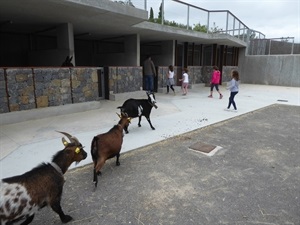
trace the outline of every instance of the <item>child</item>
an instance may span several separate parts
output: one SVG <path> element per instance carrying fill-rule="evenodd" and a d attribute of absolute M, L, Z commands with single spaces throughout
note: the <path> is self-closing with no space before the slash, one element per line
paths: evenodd
<path fill-rule="evenodd" d="M 188 69 L 186 68 L 182 69 L 184 70 L 184 72 L 182 76 L 182 79 L 179 79 L 179 81 L 182 81 L 182 87 L 183 95 L 186 95 L 188 91 L 189 80 L 188 75 Z"/>
<path fill-rule="evenodd" d="M 219 90 L 219 87 L 218 86 L 220 82 L 220 78 L 221 74 L 217 66 L 213 66 L 213 72 L 211 80 L 210 95 L 207 97 L 212 98 L 213 96 L 213 88 L 215 87 L 217 91 L 219 93 L 219 97 L 221 100 L 223 96 Z"/>
<path fill-rule="evenodd" d="M 173 67 L 171 64 L 169 67 L 169 70 L 167 74 L 167 95 L 169 92 L 169 87 L 171 88 L 175 96 L 175 91 L 173 87 L 174 83 L 175 83 L 174 80 L 174 72 Z"/>
<path fill-rule="evenodd" d="M 231 93 L 230 94 L 228 107 L 224 110 L 229 110 L 231 105 L 232 104 L 234 108 L 234 111 L 237 112 L 237 109 L 236 104 L 234 100 L 235 95 L 239 92 L 239 75 L 238 71 L 234 70 L 232 72 L 232 79 L 229 83 L 228 87 L 225 89 L 229 89 Z"/>

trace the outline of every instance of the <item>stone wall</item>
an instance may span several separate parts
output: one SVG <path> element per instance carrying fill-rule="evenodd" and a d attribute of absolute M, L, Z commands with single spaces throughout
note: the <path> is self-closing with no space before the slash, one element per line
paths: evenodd
<path fill-rule="evenodd" d="M 115 94 L 138 91 L 143 87 L 143 74 L 142 67 L 109 67 L 108 69 L 109 85 L 109 92 Z"/>
<path fill-rule="evenodd" d="M 189 66 L 188 69 L 189 78 L 189 82 L 191 85 L 194 84 L 204 83 L 206 79 L 204 75 L 203 77 L 203 67 L 201 66 Z M 168 67 L 164 67 L 160 66 L 159 68 L 158 66 L 158 86 L 159 88 L 164 87 L 166 86 L 167 76 L 168 71 Z M 177 80 L 182 78 L 182 68 L 174 66 L 175 75 L 174 80 L 175 78 L 175 85 L 179 85 L 180 86 L 181 84 L 182 83 Z"/>
<path fill-rule="evenodd" d="M 9 112 L 8 101 L 6 89 L 6 84 L 4 72 L 4 69 L 0 69 L 0 113 Z"/>
<path fill-rule="evenodd" d="M 222 82 L 227 82 L 231 80 L 232 79 L 231 75 L 231 71 L 233 70 L 237 70 L 239 73 L 240 74 L 239 68 L 236 66 L 223 66 L 222 69 Z"/>
<path fill-rule="evenodd" d="M 1 113 L 26 110 L 32 109 L 76 103 L 98 100 L 99 99 L 98 78 L 98 70 L 101 68 L 0 68 L 0 97 Z"/>

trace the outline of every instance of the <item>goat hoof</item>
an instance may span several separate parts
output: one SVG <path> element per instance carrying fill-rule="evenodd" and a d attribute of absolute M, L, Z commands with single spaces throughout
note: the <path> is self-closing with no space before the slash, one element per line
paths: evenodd
<path fill-rule="evenodd" d="M 65 215 L 62 219 L 63 224 L 64 223 L 67 223 L 73 219 L 71 216 L 67 215 Z"/>
<path fill-rule="evenodd" d="M 138 126 L 141 127 L 140 123 Z"/>
<path fill-rule="evenodd" d="M 116 166 L 120 166 L 120 163 L 118 162 L 117 161 Z"/>
<path fill-rule="evenodd" d="M 152 126 L 152 130 L 155 130 L 154 126 L 153 128 Z"/>

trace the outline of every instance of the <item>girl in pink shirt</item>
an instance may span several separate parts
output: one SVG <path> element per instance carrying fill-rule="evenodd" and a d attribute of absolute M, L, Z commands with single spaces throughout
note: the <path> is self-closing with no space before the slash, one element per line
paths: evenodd
<path fill-rule="evenodd" d="M 219 87 L 218 86 L 220 82 L 221 73 L 218 68 L 219 67 L 215 66 L 213 68 L 213 72 L 210 84 L 211 84 L 210 89 L 210 95 L 207 97 L 212 98 L 213 96 L 213 88 L 215 87 L 217 91 L 218 92 L 220 97 L 218 98 L 222 99 L 223 96 L 219 90 Z"/>

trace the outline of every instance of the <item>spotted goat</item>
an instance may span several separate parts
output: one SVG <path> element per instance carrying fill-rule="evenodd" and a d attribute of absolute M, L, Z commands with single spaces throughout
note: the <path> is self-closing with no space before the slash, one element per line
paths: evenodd
<path fill-rule="evenodd" d="M 79 142 L 77 138 L 65 132 L 59 132 L 67 136 L 70 142 L 69 142 L 62 136 L 62 141 L 65 147 L 54 155 L 51 163 L 44 163 L 21 175 L 16 176 L 3 179 L 0 182 L 0 219 L 1 225 L 10 225 L 16 223 L 14 222 L 23 221 L 20 225 L 26 225 L 32 222 L 35 214 L 38 210 L 46 206 L 50 206 L 59 216 L 62 222 L 66 223 L 73 219 L 72 217 L 64 214 L 60 203 L 63 190 L 64 178 L 64 174 L 68 169 L 70 165 L 74 162 L 78 163 L 86 158 L 87 154 L 84 150 L 81 143 Z"/>

